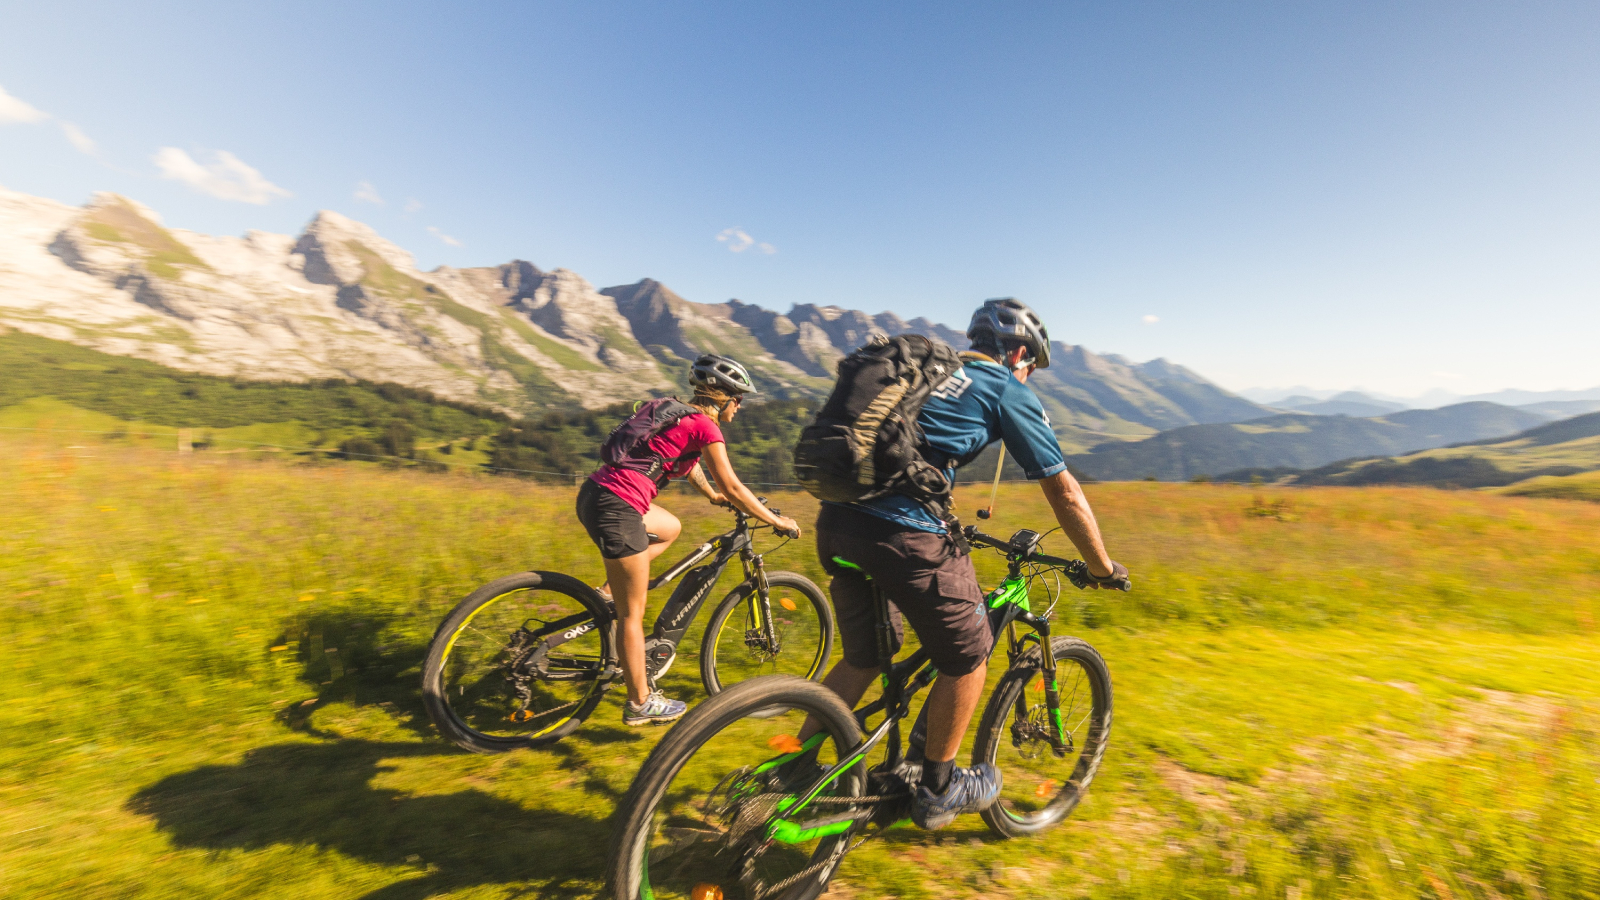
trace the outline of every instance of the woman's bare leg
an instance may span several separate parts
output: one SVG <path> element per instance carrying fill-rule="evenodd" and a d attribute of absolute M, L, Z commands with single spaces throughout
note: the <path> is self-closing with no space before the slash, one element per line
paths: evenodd
<path fill-rule="evenodd" d="M 618 615 L 618 652 L 629 699 L 637 704 L 643 702 L 650 692 L 645 666 L 643 622 L 646 607 L 651 562 L 671 545 L 681 533 L 681 522 L 666 509 L 652 505 L 644 516 L 646 530 L 657 535 L 661 540 L 640 553 L 619 559 L 604 559 L 608 583 L 601 588 L 602 592 L 610 590 Z"/>
<path fill-rule="evenodd" d="M 609 585 L 614 586 L 613 595 L 618 617 L 617 634 L 619 658 L 629 699 L 639 704 L 650 694 L 644 658 L 643 618 L 645 610 L 650 563 L 649 555 L 643 552 L 628 557 L 604 560 Z"/>

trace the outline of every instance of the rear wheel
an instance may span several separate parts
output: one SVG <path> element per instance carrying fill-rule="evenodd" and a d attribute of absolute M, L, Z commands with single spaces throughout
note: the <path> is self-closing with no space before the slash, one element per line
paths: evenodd
<path fill-rule="evenodd" d="M 990 828 L 1002 836 L 1011 837 L 1035 833 L 1052 827 L 1069 815 L 1089 789 L 1106 749 L 1112 720 L 1112 691 L 1109 671 L 1103 659 L 1088 643 L 1073 637 L 1055 637 L 1050 642 L 1055 659 L 1061 724 L 1065 737 L 1065 755 L 1057 755 L 1050 739 L 1053 724 L 1047 705 L 1040 653 L 1037 645 L 1024 653 L 998 683 L 985 708 L 974 749 L 973 762 L 989 762 L 999 769 L 1005 782 L 998 800 L 981 814 Z"/>
<path fill-rule="evenodd" d="M 784 674 L 808 680 L 820 680 L 831 649 L 834 627 L 832 608 L 823 592 L 811 580 L 792 572 L 775 572 L 768 574 L 768 604 L 772 618 L 771 638 L 761 619 L 765 614 L 753 582 L 743 582 L 725 597 L 714 612 L 703 635 L 700 659 L 702 680 L 708 694 L 715 695 L 730 685 L 763 675 Z"/>
<path fill-rule="evenodd" d="M 424 663 L 422 684 L 425 707 L 442 734 L 454 743 L 473 752 L 490 753 L 553 743 L 578 728 L 600 701 L 608 687 L 607 670 L 614 667 L 612 618 L 594 590 L 571 576 L 547 572 L 528 572 L 503 578 L 473 592 L 448 615 L 435 634 Z"/>
<path fill-rule="evenodd" d="M 860 743 L 860 731 L 850 711 L 832 691 L 816 683 L 785 676 L 770 676 L 739 683 L 696 707 L 667 733 L 645 762 L 619 806 L 608 870 L 608 896 L 623 900 L 686 900 L 712 896 L 750 900 L 811 900 L 822 893 L 849 844 L 852 829 L 809 835 L 806 830 L 827 831 L 826 820 L 849 816 L 860 808 L 845 798 L 863 795 L 866 782 L 864 766 L 852 766 L 824 791 L 820 800 L 792 817 L 798 832 L 771 839 L 771 819 L 783 802 L 815 783 L 815 775 L 788 773 L 774 764 L 798 746 L 793 736 L 809 713 L 823 723 L 823 739 L 817 749 L 819 764 L 829 766 Z M 755 719 L 751 713 L 774 707 L 785 711 L 776 718 Z"/>

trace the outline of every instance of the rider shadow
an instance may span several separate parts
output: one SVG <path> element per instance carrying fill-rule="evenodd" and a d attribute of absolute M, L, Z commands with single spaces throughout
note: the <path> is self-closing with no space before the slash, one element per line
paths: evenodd
<path fill-rule="evenodd" d="M 338 736 L 315 728 L 310 719 L 315 710 L 331 703 L 345 703 L 355 707 L 379 706 L 404 728 L 424 739 L 438 739 L 417 690 L 417 680 L 427 649 L 426 643 L 404 636 L 380 615 L 346 610 L 324 610 L 287 620 L 273 646 L 293 646 L 301 669 L 300 680 L 317 693 L 313 699 L 290 705 L 278 715 L 279 721 L 295 731 L 331 739 Z"/>
<path fill-rule="evenodd" d="M 377 617 L 348 611 L 322 611 L 287 621 L 274 645 L 294 645 L 301 681 L 317 692 L 313 699 L 292 704 L 277 717 L 288 728 L 323 740 L 280 743 L 251 750 L 237 764 L 204 766 L 166 778 L 136 793 L 126 804 L 130 810 L 151 818 L 176 846 L 212 850 L 258 850 L 281 845 L 322 848 L 381 865 L 413 867 L 415 874 L 367 894 L 363 900 L 417 900 L 467 886 L 521 884 L 535 897 L 589 898 L 602 876 L 603 861 L 593 852 L 609 839 L 609 823 L 602 818 L 552 810 L 531 810 L 477 789 L 420 796 L 371 784 L 401 760 L 465 753 L 441 742 L 420 701 L 416 679 L 427 645 L 402 638 Z M 394 722 L 423 738 L 423 742 L 348 739 L 317 726 L 315 710 L 332 703 L 379 708 Z M 621 792 L 589 771 L 578 747 L 558 743 L 555 766 L 585 773 L 584 790 L 615 802 Z M 625 729 L 589 726 L 580 740 L 602 745 L 641 740 L 642 736 Z"/>
<path fill-rule="evenodd" d="M 387 866 L 413 866 L 418 874 L 366 894 L 363 900 L 418 900 L 461 887 L 524 883 L 538 897 L 575 898 L 592 896 L 604 861 L 593 849 L 605 846 L 610 832 L 606 821 L 553 810 L 531 810 L 472 788 L 449 794 L 419 796 L 373 786 L 371 780 L 394 767 L 383 765 L 386 760 L 440 755 L 441 748 L 418 744 L 342 740 L 312 743 L 298 741 L 256 748 L 234 765 L 209 765 L 168 777 L 132 796 L 127 808 L 152 819 L 176 846 L 212 850 L 260 850 L 286 844 L 336 851 L 347 856 Z"/>

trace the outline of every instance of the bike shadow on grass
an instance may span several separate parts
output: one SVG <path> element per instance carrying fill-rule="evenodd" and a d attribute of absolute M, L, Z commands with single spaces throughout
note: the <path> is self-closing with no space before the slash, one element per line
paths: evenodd
<path fill-rule="evenodd" d="M 314 695 L 295 700 L 277 714 L 280 722 L 293 730 L 323 738 L 338 737 L 315 727 L 311 716 L 328 704 L 341 703 L 356 707 L 379 707 L 407 731 L 425 739 L 437 737 L 421 701 L 419 686 L 421 667 L 428 648 L 425 637 L 403 631 L 406 621 L 393 616 L 349 610 L 313 611 L 286 620 L 272 646 L 283 647 L 300 669 L 299 679 Z"/>
<path fill-rule="evenodd" d="M 168 777 L 138 792 L 128 802 L 129 809 L 152 819 L 177 847 L 211 850 L 261 850 L 285 844 L 327 850 L 380 865 L 413 867 L 417 874 L 368 893 L 362 900 L 419 900 L 451 890 L 482 885 L 522 885 L 530 896 L 557 898 L 591 897 L 602 874 L 602 859 L 593 850 L 606 845 L 610 831 L 607 821 L 555 810 L 532 810 L 476 789 L 431 795 L 417 795 L 375 786 L 373 780 L 393 769 L 392 760 L 441 755 L 443 747 L 407 742 L 348 740 L 282 743 L 250 750 L 237 764 L 204 766 Z"/>
<path fill-rule="evenodd" d="M 405 759 L 466 755 L 438 737 L 419 698 L 418 679 L 426 642 L 395 636 L 396 629 L 371 614 L 323 612 L 288 620 L 274 646 L 290 645 L 302 681 L 315 695 L 293 701 L 276 715 L 279 723 L 316 741 L 297 740 L 255 748 L 233 765 L 207 765 L 163 779 L 129 798 L 128 809 L 152 819 L 176 846 L 209 850 L 257 850 L 283 845 L 322 849 L 381 865 L 411 867 L 416 873 L 365 895 L 364 900 L 419 900 L 455 889 L 483 885 L 519 885 L 527 895 L 561 899 L 593 896 L 602 874 L 603 855 L 594 852 L 609 841 L 610 823 L 601 816 L 526 807 L 475 788 L 443 794 L 418 795 L 373 785 Z M 625 728 L 590 721 L 581 732 L 552 747 L 518 752 L 545 755 L 561 776 L 612 808 L 625 789 L 610 782 L 585 751 L 642 740 L 644 736 Z M 349 738 L 318 724 L 316 712 L 330 705 L 377 708 L 420 741 Z"/>

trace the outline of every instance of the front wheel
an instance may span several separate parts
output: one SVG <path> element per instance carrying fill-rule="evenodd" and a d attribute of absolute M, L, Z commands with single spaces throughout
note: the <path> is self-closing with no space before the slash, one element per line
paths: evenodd
<path fill-rule="evenodd" d="M 1102 657 L 1088 643 L 1073 637 L 1054 637 L 1050 646 L 1055 659 L 1059 719 L 1048 707 L 1040 651 L 1036 645 L 1020 656 L 999 682 L 985 707 L 973 753 L 974 763 L 988 762 L 1000 769 L 1004 782 L 1001 796 L 981 814 L 992 830 L 1004 837 L 1026 836 L 1052 827 L 1069 815 L 1087 792 L 1105 753 L 1112 721 L 1112 691 L 1109 671 Z M 1062 752 L 1058 752 L 1051 739 L 1058 726 L 1064 738 Z"/>
<path fill-rule="evenodd" d="M 452 610 L 438 628 L 425 658 L 422 682 L 424 702 L 431 719 L 445 737 L 462 748 L 482 754 L 552 744 L 579 727 L 602 699 L 615 666 L 612 617 L 597 593 L 577 579 L 558 573 L 532 571 L 502 578 L 473 592 Z"/>
<path fill-rule="evenodd" d="M 863 765 L 851 766 L 819 791 L 809 807 L 795 809 L 796 797 L 807 795 L 820 777 L 817 768 L 806 766 L 794 736 L 808 714 L 816 716 L 823 728 L 815 748 L 817 765 L 830 767 L 859 744 L 861 732 L 850 710 L 828 687 L 780 674 L 738 683 L 696 707 L 675 725 L 649 755 L 617 809 L 607 873 L 607 896 L 620 900 L 699 900 L 706 897 L 751 900 L 812 900 L 822 893 L 848 847 L 854 829 L 849 823 L 866 808 L 850 799 L 865 794 L 866 778 Z M 786 711 L 779 718 L 757 719 L 750 714 L 772 707 Z M 781 824 L 776 820 L 785 810 L 792 810 Z"/>
<path fill-rule="evenodd" d="M 819 587 L 803 576 L 793 572 L 773 572 L 768 575 L 769 592 L 765 605 L 751 581 L 740 584 L 722 600 L 710 619 L 703 638 L 700 659 L 702 680 L 708 694 L 714 696 L 730 685 L 763 675 L 783 674 L 814 681 L 821 677 L 833 643 L 834 621 L 831 605 Z"/>

